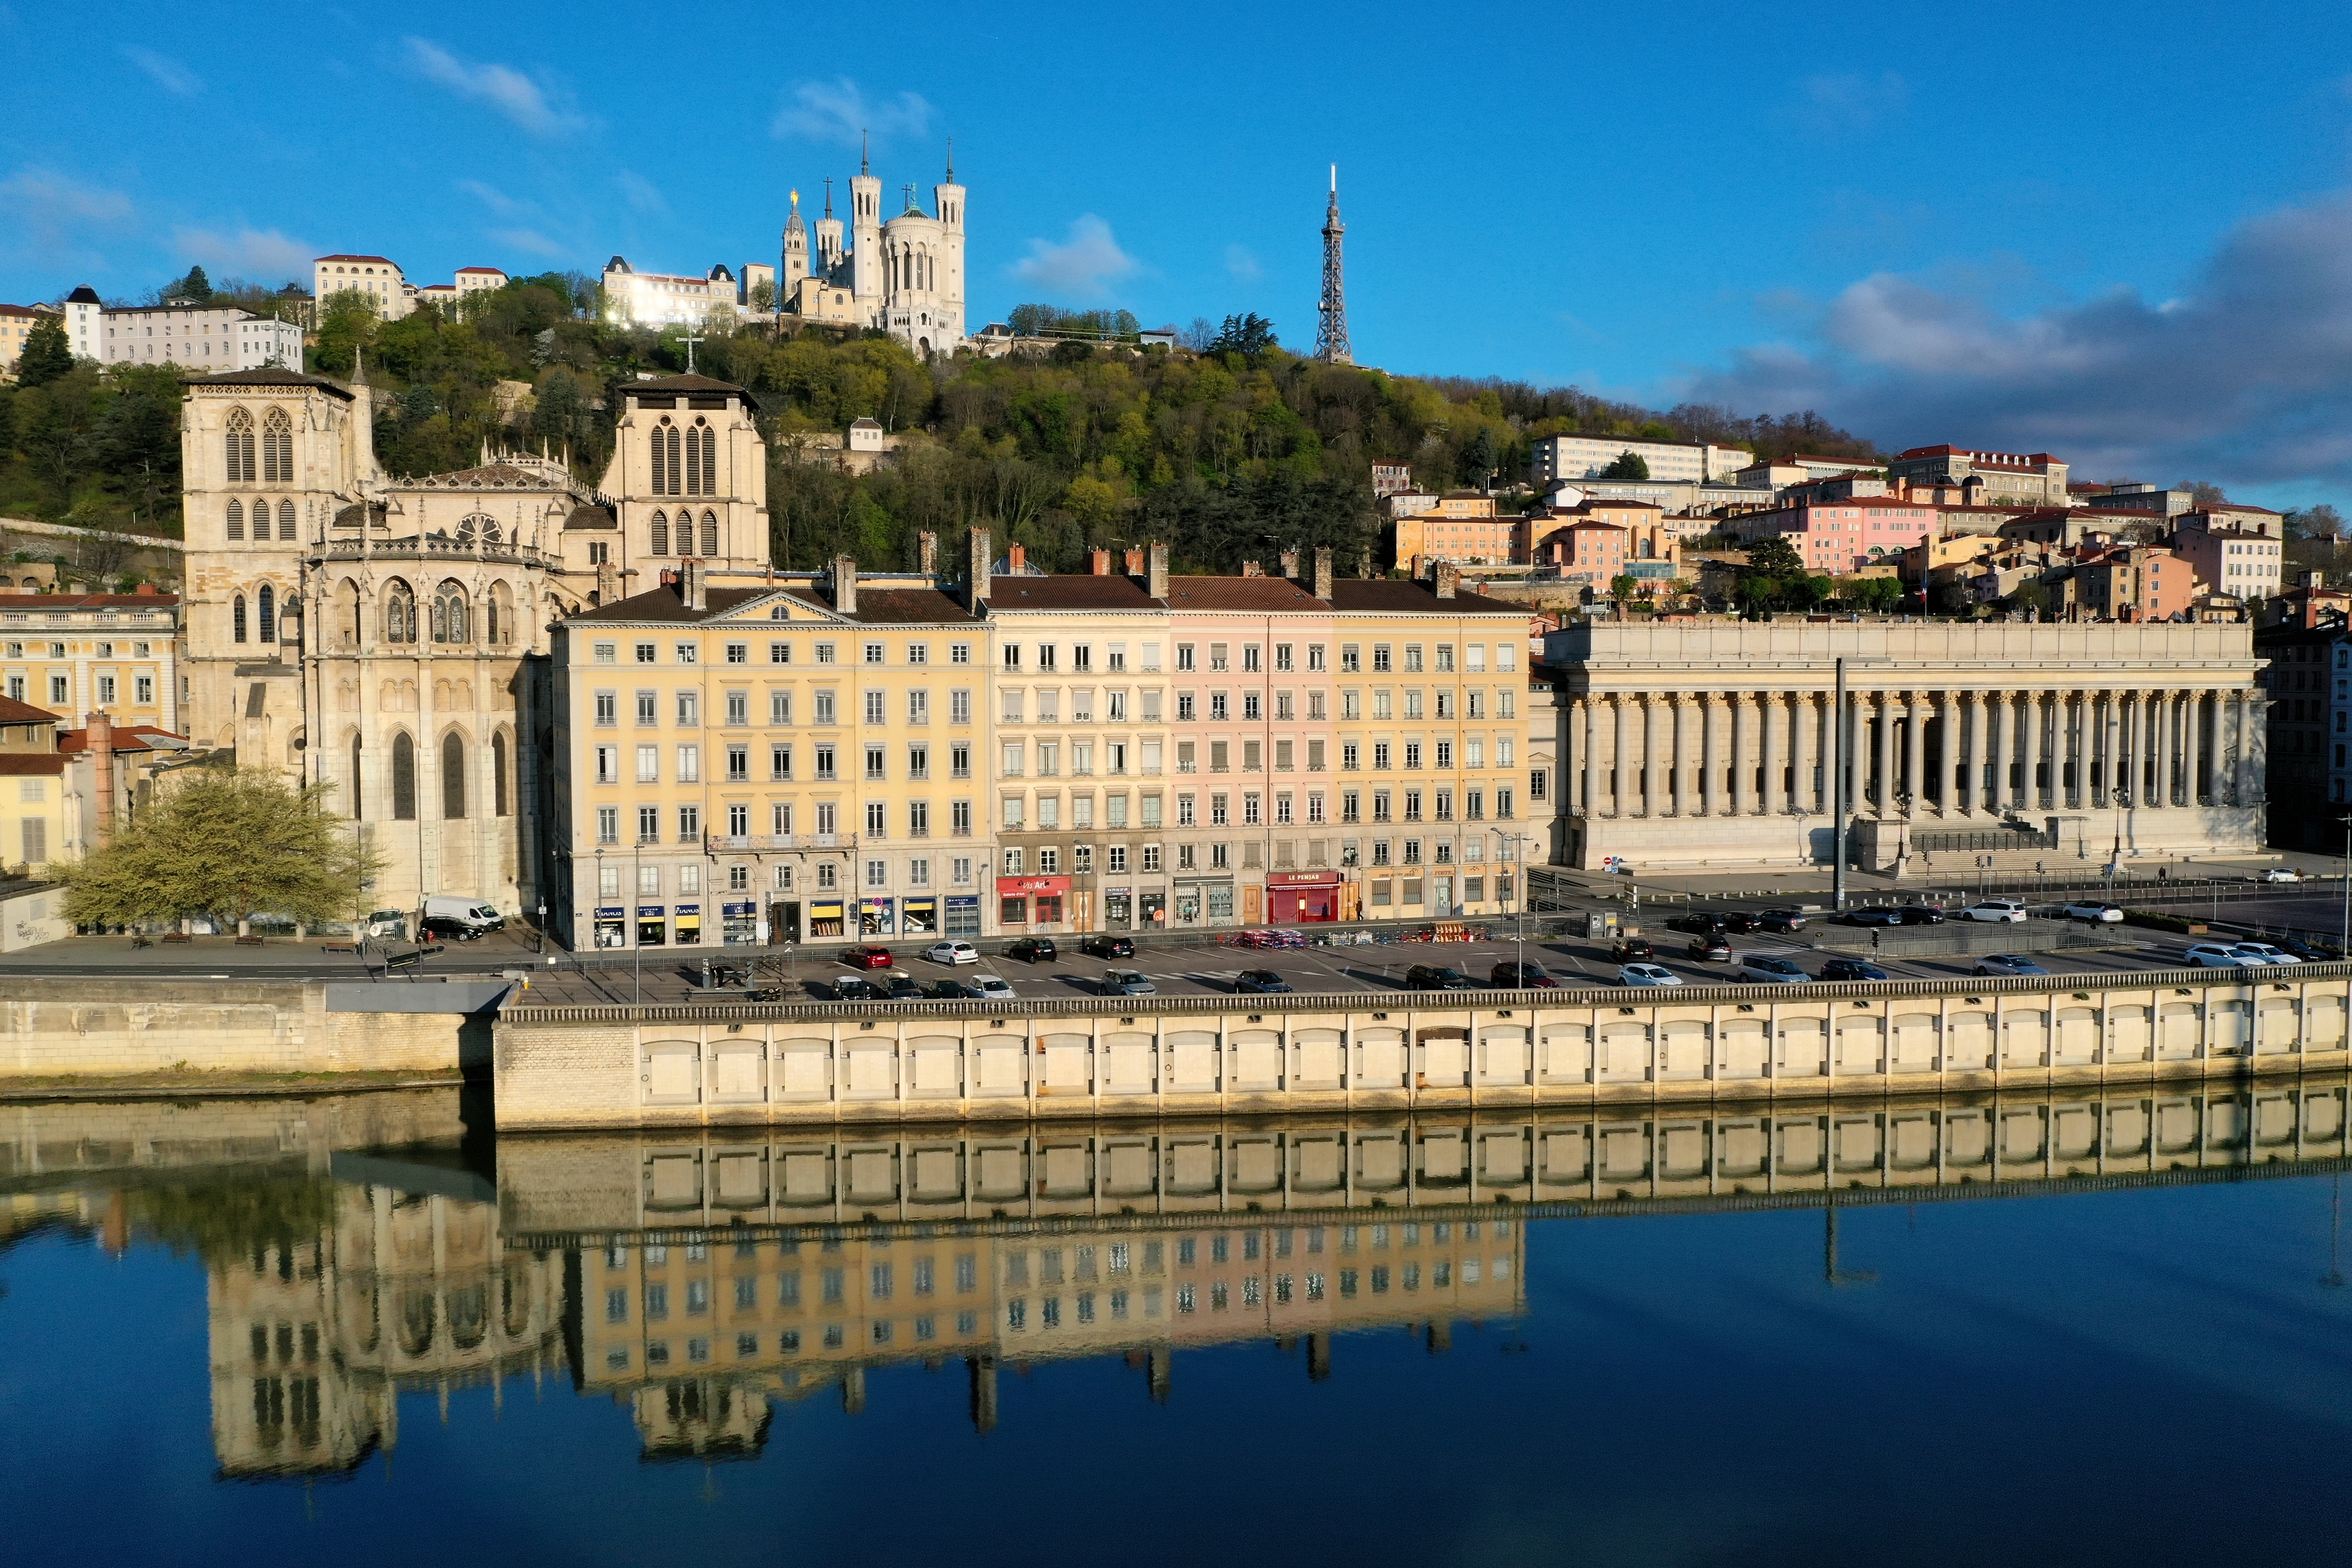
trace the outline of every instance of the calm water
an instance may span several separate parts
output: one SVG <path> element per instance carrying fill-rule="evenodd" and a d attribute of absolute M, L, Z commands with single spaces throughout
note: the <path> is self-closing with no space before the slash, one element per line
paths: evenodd
<path fill-rule="evenodd" d="M 2347 1091 L 2342 1085 L 1731 1114 L 945 1131 L 904 1138 L 583 1139 L 463 1144 L 457 1102 L 321 1102 L 222 1110 L 49 1107 L 17 1112 L 0 1179 L 0 1476 L 9 1560 L 385 1563 L 1226 1560 L 1591 1563 L 2340 1561 L 2352 1389 L 2352 1299 L 2334 1272 Z M 385 1132 L 433 1140 L 397 1151 L 359 1147 Z"/>

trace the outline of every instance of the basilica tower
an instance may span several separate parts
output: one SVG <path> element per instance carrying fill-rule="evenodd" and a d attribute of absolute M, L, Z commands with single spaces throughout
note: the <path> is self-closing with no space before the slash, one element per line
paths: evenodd
<path fill-rule="evenodd" d="M 881 181 L 871 174 L 870 161 L 862 149 L 860 174 L 851 180 L 853 208 L 851 222 L 853 295 L 861 324 L 876 325 L 885 307 L 882 251 Z"/>

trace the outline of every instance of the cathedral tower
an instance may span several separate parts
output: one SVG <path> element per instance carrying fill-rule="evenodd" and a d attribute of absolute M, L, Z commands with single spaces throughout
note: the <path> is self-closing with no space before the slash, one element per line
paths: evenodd
<path fill-rule="evenodd" d="M 965 187 L 957 183 L 952 162 L 952 143 L 950 140 L 944 182 L 934 187 L 934 211 L 942 232 L 942 256 L 935 286 L 937 305 L 948 329 L 941 341 L 950 346 L 960 342 L 964 336 L 966 315 L 965 253 Z"/>
<path fill-rule="evenodd" d="M 795 304 L 798 287 L 810 272 L 807 226 L 799 211 L 797 189 L 791 192 L 791 211 L 782 234 L 782 258 L 778 285 L 779 309 L 791 308 Z"/>
<path fill-rule="evenodd" d="M 882 268 L 882 223 L 879 211 L 882 190 L 882 181 L 871 175 L 869 160 L 862 150 L 860 174 L 851 181 L 853 210 L 851 222 L 853 294 L 862 325 L 877 324 L 885 306 Z"/>
<path fill-rule="evenodd" d="M 832 197 L 832 179 L 827 176 L 824 213 L 815 226 L 817 253 L 815 265 L 817 274 L 829 280 L 833 279 L 841 265 L 844 252 L 844 231 L 842 222 L 834 216 Z"/>

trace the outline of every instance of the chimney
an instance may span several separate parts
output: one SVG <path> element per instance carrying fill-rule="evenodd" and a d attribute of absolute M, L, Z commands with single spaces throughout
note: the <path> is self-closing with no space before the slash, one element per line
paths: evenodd
<path fill-rule="evenodd" d="M 1297 549 L 1282 551 L 1280 557 L 1283 576 L 1286 580 L 1296 581 L 1299 574 L 1300 553 Z"/>
<path fill-rule="evenodd" d="M 1090 551 L 1091 575 L 1106 576 L 1110 574 L 1111 552 L 1108 549 L 1095 548 Z"/>
<path fill-rule="evenodd" d="M 1124 550 L 1124 573 L 1130 577 L 1142 577 L 1146 571 L 1146 552 L 1142 548 L 1129 547 Z"/>
<path fill-rule="evenodd" d="M 1148 548 L 1148 574 L 1147 593 L 1150 598 L 1165 601 L 1169 593 L 1169 546 L 1161 543 L 1152 543 Z"/>
<path fill-rule="evenodd" d="M 1457 597 L 1461 575 L 1458 566 L 1450 562 L 1441 561 L 1436 563 L 1434 571 L 1434 592 L 1436 598 L 1449 600 Z"/>
<path fill-rule="evenodd" d="M 985 528 L 971 528 L 968 534 L 969 553 L 967 599 L 967 608 L 976 616 L 984 614 L 989 595 L 992 542 L 992 531 Z"/>
<path fill-rule="evenodd" d="M 699 612 L 708 609 L 704 563 L 699 558 L 683 563 L 677 577 L 677 586 L 682 604 L 688 610 Z"/>
<path fill-rule="evenodd" d="M 110 718 L 104 710 L 94 710 L 89 714 L 86 734 L 88 752 L 93 764 L 96 813 L 96 842 L 100 848 L 111 842 L 114 824 L 114 764 Z"/>
<path fill-rule="evenodd" d="M 833 559 L 832 571 L 834 608 L 840 614 L 854 615 L 857 613 L 857 566 L 853 557 L 840 554 Z"/>
<path fill-rule="evenodd" d="M 935 531 L 924 531 L 919 533 L 919 570 L 926 576 L 936 576 L 938 569 L 938 536 Z"/>
<path fill-rule="evenodd" d="M 1018 575 L 1025 572 L 1025 547 L 1017 542 L 1008 544 L 1008 574 Z"/>
<path fill-rule="evenodd" d="M 1334 552 L 1328 546 L 1314 551 L 1314 597 L 1328 603 L 1333 598 Z"/>
<path fill-rule="evenodd" d="M 596 593 L 598 605 L 608 605 L 615 602 L 620 595 L 620 567 L 610 561 L 598 564 L 596 571 Z"/>
<path fill-rule="evenodd" d="M 1262 578 L 1264 574 L 1260 562 L 1254 560 L 1242 562 L 1241 576 L 1247 579 Z"/>

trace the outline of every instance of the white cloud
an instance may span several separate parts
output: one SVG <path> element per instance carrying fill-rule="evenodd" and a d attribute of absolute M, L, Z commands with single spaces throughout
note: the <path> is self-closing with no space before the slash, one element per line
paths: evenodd
<path fill-rule="evenodd" d="M 404 39 L 411 66 L 427 79 L 466 99 L 486 103 L 530 134 L 552 138 L 578 129 L 585 123 L 582 117 L 555 104 L 553 89 L 518 69 L 498 63 L 468 64 L 427 40 L 413 37 Z"/>
<path fill-rule="evenodd" d="M 551 258 L 561 257 L 568 253 L 564 246 L 535 229 L 524 227 L 494 229 L 488 232 L 490 238 L 511 248 Z"/>
<path fill-rule="evenodd" d="M 1244 281 L 1255 281 L 1262 277 L 1262 267 L 1256 257 L 1246 247 L 1238 244 L 1227 246 L 1225 256 L 1226 269 L 1234 279 Z"/>
<path fill-rule="evenodd" d="M 457 188 L 476 197 L 499 216 L 511 216 L 528 210 L 529 204 L 520 202 L 484 182 L 472 179 L 457 181 Z"/>
<path fill-rule="evenodd" d="M 2224 238 L 2181 296 L 2152 303 L 2128 289 L 2022 316 L 2005 316 L 1960 293 L 1885 273 L 1856 280 L 1826 306 L 1804 342 L 1760 344 L 1740 352 L 1728 370 L 1697 378 L 1685 395 L 1748 411 L 1811 408 L 1889 448 L 1943 440 L 1996 449 L 2054 451 L 2092 477 L 2127 471 L 2160 483 L 2194 474 L 2246 485 L 2315 479 L 2352 485 L 2352 191 L 2250 220 Z"/>
<path fill-rule="evenodd" d="M 1832 136 L 1870 131 L 1899 115 L 1907 106 L 1911 93 L 1906 79 L 1891 69 L 1873 77 L 1856 74 L 1816 75 L 1803 79 L 1799 85 L 1799 100 L 1792 113 L 1801 127 L 1817 135 Z"/>
<path fill-rule="evenodd" d="M 127 58 L 165 90 L 178 96 L 188 97 L 202 92 L 205 84 L 195 74 L 179 62 L 144 47 L 132 47 L 125 48 Z"/>
<path fill-rule="evenodd" d="M 635 211 L 651 216 L 666 216 L 669 210 L 668 204 L 653 182 L 631 171 L 623 170 L 614 177 L 629 205 Z"/>
<path fill-rule="evenodd" d="M 1099 296 L 1106 284 L 1139 271 L 1139 263 L 1118 247 L 1107 222 L 1089 213 L 1072 222 L 1066 241 L 1057 245 L 1040 239 L 1030 240 L 1030 255 L 1013 265 L 1014 275 L 1043 289 L 1078 298 Z"/>
<path fill-rule="evenodd" d="M 263 282 L 287 279 L 308 282 L 312 260 L 320 253 L 314 247 L 275 230 L 262 231 L 246 228 L 231 234 L 184 226 L 173 230 L 174 247 L 214 269 Z"/>
<path fill-rule="evenodd" d="M 15 250 L 56 261 L 76 256 L 75 240 L 83 231 L 118 226 L 131 218 L 133 208 L 129 197 L 119 192 L 80 183 L 54 170 L 28 164 L 0 184 L 0 213 L 7 214 L 7 222 L 0 225 L 0 252 Z"/>
<path fill-rule="evenodd" d="M 897 135 L 919 136 L 927 131 L 934 111 L 925 100 L 909 90 L 869 102 L 860 86 L 845 76 L 832 82 L 803 82 L 772 121 L 772 133 L 777 137 L 855 144 L 869 132 L 877 140 L 887 141 Z"/>

